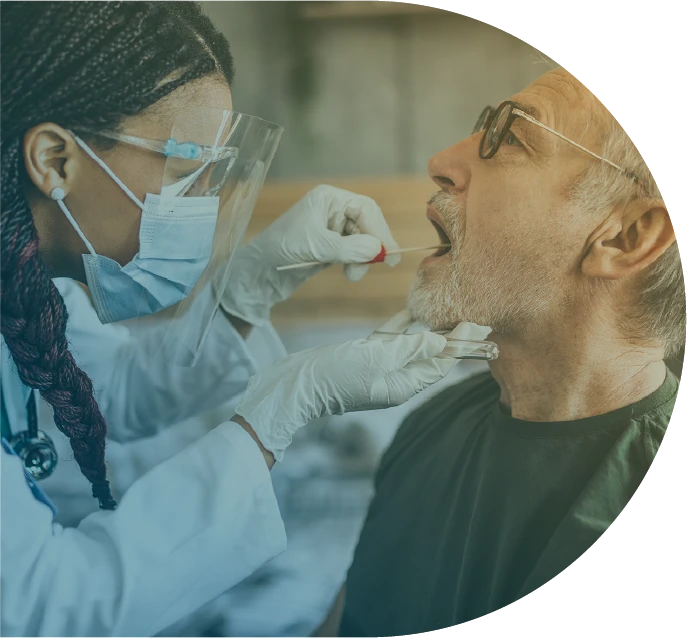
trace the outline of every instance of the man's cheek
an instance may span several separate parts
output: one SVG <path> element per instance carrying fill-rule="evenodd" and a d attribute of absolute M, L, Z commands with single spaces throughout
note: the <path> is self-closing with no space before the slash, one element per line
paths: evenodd
<path fill-rule="evenodd" d="M 503 236 L 512 234 L 511 226 L 513 222 L 513 218 L 509 216 L 508 211 L 504 208 L 500 206 L 488 206 L 482 209 L 481 215 L 470 215 L 466 216 L 465 222 L 461 239 L 459 243 L 464 252 L 470 245 L 483 244 L 488 244 L 500 241 Z"/>

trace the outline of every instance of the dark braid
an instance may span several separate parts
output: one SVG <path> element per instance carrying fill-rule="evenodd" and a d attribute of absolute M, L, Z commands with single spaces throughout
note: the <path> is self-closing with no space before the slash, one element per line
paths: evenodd
<path fill-rule="evenodd" d="M 55 425 L 69 438 L 75 458 L 103 509 L 114 509 L 104 461 L 106 424 L 94 398 L 91 380 L 76 364 L 68 348 L 66 334 L 67 310 L 39 254 L 39 240 L 25 193 L 26 181 L 22 145 L 25 132 L 40 123 L 53 122 L 63 127 L 116 128 L 126 116 L 135 115 L 186 83 L 213 73 L 222 74 L 230 84 L 233 78 L 233 63 L 228 44 L 196 4 L 191 2 L 4 2 L 0 5 L 2 78 L 0 159 L 1 163 L 1 331 L 24 385 L 37 389 L 54 410 Z M 162 83 L 173 74 L 174 80 Z"/>

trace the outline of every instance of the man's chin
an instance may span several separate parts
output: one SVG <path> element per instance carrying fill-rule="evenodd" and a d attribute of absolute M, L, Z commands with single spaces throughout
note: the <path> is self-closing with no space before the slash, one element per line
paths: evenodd
<path fill-rule="evenodd" d="M 425 281 L 425 273 L 420 272 L 408 297 L 407 307 L 413 320 L 425 324 L 432 330 L 451 330 L 464 320 L 460 315 L 460 304 L 457 294 L 451 294 L 446 291 L 446 286 L 438 286 L 432 282 Z"/>

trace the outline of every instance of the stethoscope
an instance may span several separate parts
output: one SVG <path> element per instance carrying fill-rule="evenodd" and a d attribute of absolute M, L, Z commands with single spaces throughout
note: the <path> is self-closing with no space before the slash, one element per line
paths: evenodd
<path fill-rule="evenodd" d="M 9 440 L 9 444 L 22 461 L 26 470 L 34 480 L 41 480 L 50 476 L 55 469 L 58 459 L 57 451 L 51 438 L 44 432 L 38 429 L 38 423 L 35 396 L 33 390 L 27 403 L 27 429 L 11 436 Z"/>

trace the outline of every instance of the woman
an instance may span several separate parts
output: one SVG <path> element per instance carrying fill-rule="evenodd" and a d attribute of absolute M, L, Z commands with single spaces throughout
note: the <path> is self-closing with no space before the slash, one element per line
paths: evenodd
<path fill-rule="evenodd" d="M 51 278 L 68 277 L 89 285 L 97 316 L 106 321 L 133 318 L 180 301 L 179 289 L 158 273 L 144 272 L 143 230 L 159 197 L 152 186 L 158 158 L 129 143 L 113 143 L 112 135 L 144 139 L 143 131 L 169 130 L 179 114 L 209 107 L 230 112 L 233 64 L 227 43 L 193 3 L 114 3 L 15 2 L 2 4 L 2 332 L 3 362 L 2 391 L 2 632 L 6 634 L 97 635 L 152 635 L 212 599 L 285 548 L 284 532 L 267 469 L 282 456 L 295 430 L 320 415 L 399 404 L 445 375 L 454 361 L 439 357 L 446 340 L 428 333 L 383 341 L 359 341 L 297 353 L 253 377 L 235 417 L 133 483 L 117 507 L 108 483 L 104 458 L 106 424 L 87 375 L 78 367 L 65 339 L 66 307 Z M 345 262 L 350 279 L 364 275 L 364 264 L 393 242 L 379 210 L 370 201 L 335 189 L 319 188 L 236 254 L 227 291 L 211 327 L 216 349 L 241 347 L 224 334 L 267 321 L 269 309 L 319 269 L 277 272 L 277 267 L 301 261 Z M 85 518 L 76 528 L 64 528 L 53 522 L 54 510 L 35 480 L 51 463 L 49 443 L 35 432 L 34 389 L 52 406 L 57 427 L 68 437 L 76 460 L 102 510 Z M 151 396 L 160 403 L 169 381 L 162 366 L 144 369 L 145 362 L 131 354 L 125 374 L 136 381 L 124 396 L 108 397 L 111 435 L 142 436 L 126 418 Z M 161 247 L 156 234 L 151 241 L 159 262 L 179 275 L 187 289 L 198 280 L 207 260 L 185 258 L 170 266 L 171 252 L 187 253 L 192 234 Z M 199 379 L 223 357 L 215 351 L 194 374 Z M 173 410 L 182 407 L 171 388 L 166 397 Z M 212 218 L 195 210 L 192 223 Z"/>

